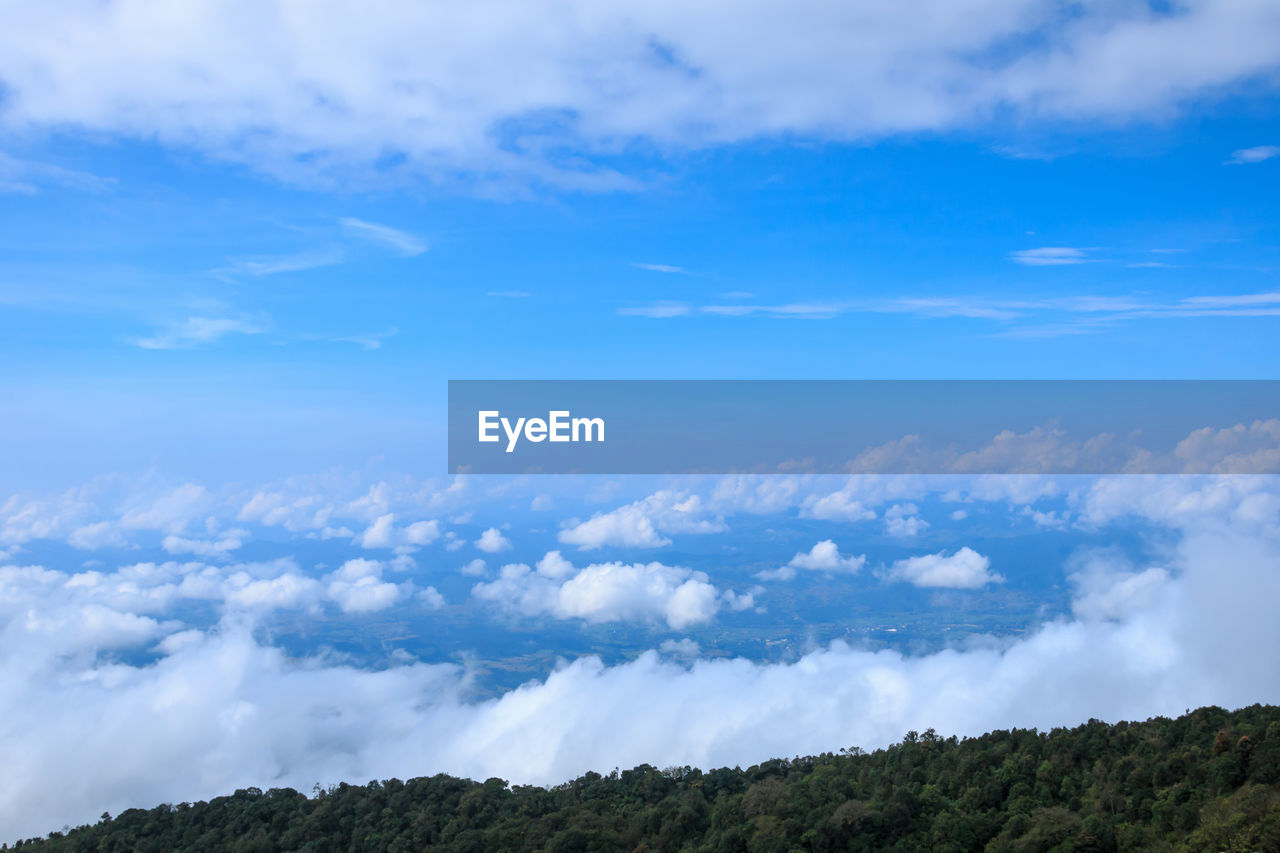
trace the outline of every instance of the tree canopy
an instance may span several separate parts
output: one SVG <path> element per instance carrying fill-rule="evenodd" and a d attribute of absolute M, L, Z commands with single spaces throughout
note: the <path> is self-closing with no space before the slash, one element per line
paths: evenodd
<path fill-rule="evenodd" d="M 1256 705 L 1233 712 L 1210 706 L 1177 718 L 1110 724 L 1097 721 L 1047 732 L 1013 729 L 965 739 L 909 731 L 900 744 L 870 752 L 854 747 L 818 756 L 771 760 L 747 769 L 635 768 L 606 775 L 591 773 L 556 787 L 512 786 L 500 778 L 479 782 L 442 775 L 315 788 L 310 796 L 288 789 L 246 789 L 208 801 L 132 809 L 90 825 L 11 845 L 29 853 L 73 851 L 452 851 L 643 852 L 788 853 L 795 851 L 1092 851 L 1147 850 L 1280 851 L 1280 707 Z"/>

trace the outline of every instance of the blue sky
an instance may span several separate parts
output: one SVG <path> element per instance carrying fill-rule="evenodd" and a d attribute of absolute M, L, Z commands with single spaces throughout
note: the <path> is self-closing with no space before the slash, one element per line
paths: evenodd
<path fill-rule="evenodd" d="M 1092 135 L 1078 123 L 1037 128 L 1036 158 L 1010 155 L 1000 133 L 904 135 L 858 144 L 748 143 L 670 156 L 622 158 L 616 167 L 645 181 L 634 189 L 590 193 L 521 186 L 494 200 L 416 182 L 361 191 L 293 184 L 193 154 L 128 140 L 17 139 L 9 155 L 95 178 L 31 178 L 0 198 L 4 251 L 3 356 L 24 369 L 5 375 L 11 428 L 25 445 L 10 469 L 28 485 L 62 485 L 79 470 L 56 462 L 70 445 L 87 442 L 77 412 L 95 412 L 93 432 L 113 467 L 196 462 L 167 440 L 176 420 L 192 420 L 223 472 L 250 421 L 262 424 L 255 442 L 289 458 L 274 474 L 368 461 L 368 448 L 349 446 L 354 433 L 373 429 L 383 454 L 436 471 L 439 456 L 422 450 L 422 435 L 437 442 L 445 379 L 510 377 L 951 378 L 1264 378 L 1274 375 L 1277 250 L 1276 159 L 1234 165 L 1231 154 L 1280 137 L 1273 102 L 1255 96 Z M 159 418 L 155 430 L 131 420 L 144 410 Z"/>
<path fill-rule="evenodd" d="M 710 766 L 893 742 L 909 729 L 958 733 L 1176 713 L 1194 705 L 1278 701 L 1280 668 L 1237 651 L 1279 645 L 1280 488 L 1272 477 L 446 477 L 446 380 L 468 378 L 1276 378 L 1280 313 L 1280 18 L 1271 0 L 1184 3 L 931 0 L 918 5 L 760 2 L 478 3 L 97 2 L 0 6 L 0 543 L 0 737 L 21 790 L 0 789 L 0 836 L 32 834 L 125 808 L 258 788 L 446 772 L 543 784 L 638 763 Z M 1213 451 L 1273 454 L 1280 425 L 1272 420 L 1205 437 Z"/>

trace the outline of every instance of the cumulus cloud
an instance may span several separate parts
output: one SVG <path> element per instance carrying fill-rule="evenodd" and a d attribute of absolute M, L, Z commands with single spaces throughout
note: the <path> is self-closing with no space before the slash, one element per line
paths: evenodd
<path fill-rule="evenodd" d="M 852 522 L 875 519 L 876 513 L 864 505 L 862 501 L 854 498 L 846 491 L 841 490 L 820 497 L 814 496 L 806 503 L 801 515 L 818 519 Z"/>
<path fill-rule="evenodd" d="M 918 508 L 913 502 L 903 504 L 896 504 L 887 509 L 884 514 L 885 529 L 886 535 L 902 538 L 909 538 L 914 537 L 930 526 L 927 521 L 919 517 Z"/>
<path fill-rule="evenodd" d="M 859 473 L 844 478 L 822 477 L 814 478 L 814 491 L 803 498 L 800 513 L 802 517 L 833 521 L 856 522 L 877 518 L 874 507 L 885 503 L 919 498 L 927 492 L 929 479 L 918 476 L 888 475 L 866 473 Z M 840 489 L 823 494 L 820 488 L 833 481 L 842 482 Z"/>
<path fill-rule="evenodd" d="M 835 542 L 829 539 L 818 542 L 807 552 L 799 552 L 784 566 L 777 569 L 758 572 L 755 576 L 761 580 L 789 580 L 794 578 L 799 570 L 817 571 L 832 574 L 854 574 L 861 570 L 867 560 L 866 555 L 846 556 L 841 555 Z"/>
<path fill-rule="evenodd" d="M 636 621 L 664 622 L 675 631 L 711 620 L 722 605 L 721 595 L 704 573 L 659 563 L 639 564 L 611 563 L 593 564 L 577 571 L 557 552 L 551 552 L 532 569 L 523 563 L 503 566 L 498 580 L 476 585 L 472 591 L 474 597 L 497 605 L 506 611 L 526 616 L 549 615 L 564 619 L 579 619 L 589 622 Z M 749 598 L 743 607 L 753 603 Z"/>
<path fill-rule="evenodd" d="M 1280 419 L 1268 419 L 1221 429 L 1204 428 L 1194 431 L 1177 445 L 1173 455 L 1183 462 L 1184 470 L 1189 474 L 1273 473 L 1280 470 Z"/>
<path fill-rule="evenodd" d="M 781 17 L 770 4 L 645 2 L 487 3 L 462 17 L 445 6 L 389 6 L 373 16 L 353 0 L 305 10 L 277 0 L 229 8 L 208 0 L 193 0 L 184 16 L 166 15 L 141 0 L 91 5 L 26 4 L 11 10 L 0 38 L 0 79 L 6 92 L 0 123 L 11 133 L 66 129 L 100 136 L 149 139 L 252 166 L 287 179 L 313 181 L 416 175 L 438 180 L 467 175 L 484 188 L 498 174 L 583 190 L 635 186 L 597 159 L 637 140 L 686 150 L 774 136 L 842 140 L 969 127 L 1004 112 L 1024 121 L 1123 120 L 1162 115 L 1250 80 L 1267 80 L 1280 63 L 1280 26 L 1267 3 L 1188 2 L 1154 12 L 1143 4 L 1100 4 L 1078 9 L 1014 0 L 932 0 L 906 11 L 892 4 L 850 10 L 844 4 L 822 1 Z"/>
<path fill-rule="evenodd" d="M 610 545 L 635 548 L 653 548 L 671 545 L 671 540 L 660 534 L 652 518 L 636 503 L 606 513 L 598 514 L 587 520 L 574 524 L 558 533 L 559 542 L 577 546 L 582 550 L 591 550 Z"/>
<path fill-rule="evenodd" d="M 1028 506 L 1023 508 L 1021 514 L 1029 518 L 1036 526 L 1051 529 L 1061 529 L 1067 526 L 1069 518 L 1066 512 L 1056 510 L 1042 511 Z"/>
<path fill-rule="evenodd" d="M 511 542 L 496 528 L 491 527 L 482 532 L 480 537 L 476 540 L 475 545 L 478 549 L 487 553 L 497 553 L 511 548 Z"/>
<path fill-rule="evenodd" d="M 719 512 L 743 512 L 757 514 L 769 514 L 781 512 L 792 507 L 801 493 L 803 482 L 800 477 L 790 476 L 731 475 L 718 478 L 708 505 Z"/>
<path fill-rule="evenodd" d="M 1001 575 L 989 572 L 991 560 L 968 547 L 963 547 L 949 556 L 945 551 L 896 561 L 885 576 L 890 580 L 908 582 L 918 587 L 965 589 L 977 589 L 990 583 L 1003 583 L 1005 579 Z"/>
<path fill-rule="evenodd" d="M 692 660 L 699 656 L 701 649 L 697 642 L 689 638 L 664 640 L 659 646 L 659 652 L 676 658 Z"/>
<path fill-rule="evenodd" d="M 395 584 L 382 581 L 382 564 L 377 561 L 358 558 L 347 561 L 335 572 L 328 576 L 327 596 L 345 613 L 367 613 L 385 609 L 400 600 L 407 590 Z"/>
<path fill-rule="evenodd" d="M 437 610 L 445 606 L 447 602 L 442 594 L 433 586 L 429 586 L 417 593 L 419 599 L 425 607 L 431 610 Z"/>
<path fill-rule="evenodd" d="M 430 544 L 441 536 L 439 522 L 435 520 L 415 522 L 403 527 L 395 527 L 395 513 L 388 513 L 377 517 L 359 537 L 359 542 L 362 547 L 368 549 L 377 549 L 392 548 L 409 549 Z"/>
<path fill-rule="evenodd" d="M 172 554 L 190 554 L 206 557 L 216 557 L 225 555 L 241 547 L 247 534 L 247 530 L 228 530 L 218 539 L 193 539 L 170 535 L 161 540 L 163 549 Z"/>
<path fill-rule="evenodd" d="M 1072 613 L 1084 620 L 1119 620 L 1149 608 L 1158 596 L 1168 591 L 1171 576 L 1167 569 L 1157 566 L 1138 571 L 1126 560 L 1108 552 L 1084 554 L 1076 561 L 1080 564 L 1069 577 L 1075 591 L 1072 603 Z"/>
<path fill-rule="evenodd" d="M 101 521 L 84 525 L 72 531 L 67 538 L 68 544 L 77 549 L 84 550 L 95 550 L 108 547 L 122 547 L 128 544 L 125 536 L 116 523 L 108 521 Z"/>
<path fill-rule="evenodd" d="M 671 490 L 661 490 L 641 500 L 606 513 L 597 514 L 585 521 L 572 520 L 558 535 L 559 542 L 576 546 L 581 550 L 592 550 L 607 546 L 642 548 L 662 547 L 672 543 L 664 534 L 704 534 L 724 532 L 728 528 L 721 517 L 707 517 L 707 511 L 700 495 Z"/>
<path fill-rule="evenodd" d="M 320 583 L 311 578 L 292 572 L 266 578 L 255 578 L 246 572 L 237 572 L 227 579 L 224 595 L 227 603 L 246 609 L 296 609 L 313 605 L 320 597 L 322 588 Z"/>

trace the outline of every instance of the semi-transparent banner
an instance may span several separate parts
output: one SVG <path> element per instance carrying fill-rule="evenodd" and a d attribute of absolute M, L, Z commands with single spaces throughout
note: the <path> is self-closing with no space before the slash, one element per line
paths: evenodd
<path fill-rule="evenodd" d="M 1280 473 L 1280 380 L 863 381 L 581 380 L 455 380 L 449 382 L 449 472 L 455 473 L 516 474 L 671 474 L 790 473 L 1059 474 Z"/>

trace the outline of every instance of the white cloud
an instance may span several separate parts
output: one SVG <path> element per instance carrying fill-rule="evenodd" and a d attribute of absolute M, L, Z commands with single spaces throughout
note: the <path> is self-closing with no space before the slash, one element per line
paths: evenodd
<path fill-rule="evenodd" d="M 427 251 L 428 244 L 420 238 L 395 228 L 350 217 L 340 219 L 342 227 L 349 232 L 362 238 L 388 246 L 405 256 L 417 256 Z"/>
<path fill-rule="evenodd" d="M 17 158 L 0 150 L 0 193 L 13 193 L 34 196 L 41 188 L 53 185 L 86 192 L 103 192 L 114 186 L 114 180 L 41 162 Z"/>
<path fill-rule="evenodd" d="M 849 491 L 841 490 L 822 496 L 811 496 L 807 499 L 801 512 L 802 516 L 818 519 L 852 522 L 874 519 L 877 513 L 864 505 L 862 500 L 856 499 Z"/>
<path fill-rule="evenodd" d="M 380 350 L 384 341 L 398 334 L 398 329 L 392 326 L 383 332 L 342 336 L 329 339 L 336 343 L 353 343 L 368 351 Z"/>
<path fill-rule="evenodd" d="M 433 586 L 429 586 L 417 593 L 418 598 L 428 609 L 435 610 L 441 609 L 447 603 L 442 594 Z"/>
<path fill-rule="evenodd" d="M 672 541 L 659 533 L 654 522 L 639 504 L 631 504 L 606 513 L 594 515 L 591 519 L 573 525 L 559 532 L 558 538 L 561 543 L 578 546 L 582 550 L 592 550 L 607 546 L 615 546 L 635 548 L 654 548 L 670 545 Z"/>
<path fill-rule="evenodd" d="M 661 490 L 641 500 L 606 513 L 598 514 L 585 521 L 572 520 L 558 535 L 559 542 L 576 546 L 581 550 L 592 550 L 607 546 L 642 548 L 662 547 L 671 544 L 671 540 L 662 534 L 706 534 L 723 532 L 728 529 L 721 517 L 706 517 L 707 509 L 698 495 L 674 490 Z"/>
<path fill-rule="evenodd" d="M 561 551 L 549 551 L 536 565 L 537 575 L 557 580 L 570 576 L 575 570 L 572 564 L 562 556 Z"/>
<path fill-rule="evenodd" d="M 508 550 L 512 547 L 510 541 L 496 528 L 490 527 L 484 531 L 478 539 L 474 542 L 476 548 L 487 553 L 497 553 L 503 551 Z"/>
<path fill-rule="evenodd" d="M 1270 419 L 1221 429 L 1204 428 L 1194 431 L 1179 443 L 1174 451 L 1174 456 L 1183 463 L 1182 468 L 1187 474 L 1274 473 L 1280 470 L 1280 420 Z"/>
<path fill-rule="evenodd" d="M 785 319 L 831 319 L 849 310 L 849 306 L 841 303 L 817 302 L 796 302 L 779 304 L 716 304 L 699 306 L 698 310 L 703 313 L 717 316 L 736 317 L 744 317 L 757 315 Z"/>
<path fill-rule="evenodd" d="M 345 613 L 366 613 L 382 610 L 398 602 L 404 595 L 405 589 L 400 586 L 381 580 L 382 564 L 377 561 L 358 558 L 347 561 L 335 572 L 328 576 L 327 596 Z"/>
<path fill-rule="evenodd" d="M 841 555 L 835 543 L 831 540 L 824 540 L 814 545 L 809 552 L 796 554 L 788 565 L 797 568 L 829 572 L 856 573 L 866 562 L 865 556 L 847 557 Z"/>
<path fill-rule="evenodd" d="M 432 543 L 440 537 L 439 523 L 435 520 L 411 522 L 403 531 L 405 542 L 411 545 L 417 545 L 424 546 Z"/>
<path fill-rule="evenodd" d="M 622 307 L 617 310 L 619 316 L 636 316 L 657 319 L 662 319 L 689 316 L 693 310 L 689 305 L 676 302 L 664 301 L 646 305 Z"/>
<path fill-rule="evenodd" d="M 930 526 L 928 522 L 918 516 L 918 508 L 914 503 L 896 504 L 884 511 L 885 533 L 890 536 L 901 538 L 910 538 L 918 535 Z"/>
<path fill-rule="evenodd" d="M 365 549 L 407 548 L 411 550 L 416 547 L 428 545 L 440 538 L 439 522 L 435 520 L 415 522 L 403 527 L 395 527 L 395 513 L 387 513 L 377 517 L 359 537 L 359 544 Z"/>
<path fill-rule="evenodd" d="M 792 476 L 729 475 L 718 478 L 709 501 L 709 506 L 716 511 L 727 512 L 744 512 L 756 514 L 766 514 L 782 512 L 795 505 L 802 486 L 800 478 Z"/>
<path fill-rule="evenodd" d="M 1202 317 L 1267 317 L 1280 315 L 1280 297 L 1273 292 L 1184 297 L 1173 300 L 1154 298 L 1144 293 L 1132 296 L 1098 296 L 1086 294 L 1066 297 L 995 299 L 977 293 L 958 297 L 902 296 L 880 299 L 832 302 L 800 302 L 781 305 L 740 304 L 722 305 L 698 305 L 680 302 L 663 302 L 620 308 L 618 314 L 659 318 L 699 316 L 738 317 L 766 317 L 778 319 L 828 319 L 847 314 L 906 314 L 936 319 L 963 318 L 988 321 L 999 326 L 998 336 L 1032 339 L 1096 333 L 1123 322 Z M 1086 249 L 1049 247 L 1012 253 L 1014 260 L 1027 266 L 1053 266 L 1095 262 Z M 851 467 L 850 472 L 884 470 L 883 466 Z M 909 443 L 900 443 L 899 452 L 911 449 Z M 1128 266 L 1152 266 L 1141 263 Z"/>
<path fill-rule="evenodd" d="M 1071 265 L 1085 263 L 1090 260 L 1084 249 L 1063 247 L 1045 247 L 1012 252 L 1010 256 L 1015 263 L 1028 266 L 1044 266 Z"/>
<path fill-rule="evenodd" d="M 248 609 L 291 609 L 307 607 L 319 599 L 322 586 L 313 579 L 291 572 L 268 578 L 254 578 L 246 572 L 238 572 L 229 577 L 225 595 L 228 603 Z"/>
<path fill-rule="evenodd" d="M 210 508 L 211 498 L 206 488 L 198 483 L 188 482 L 154 496 L 142 495 L 127 502 L 119 521 L 121 527 L 132 530 L 153 530 L 174 534 L 181 534 Z"/>
<path fill-rule="evenodd" d="M 231 334 L 253 335 L 262 333 L 265 329 L 264 324 L 258 321 L 240 318 L 218 317 L 193 317 L 174 324 L 150 337 L 137 339 L 133 343 L 144 349 L 162 350 L 191 348 L 214 342 Z"/>
<path fill-rule="evenodd" d="M 990 559 L 967 547 L 963 547 L 950 556 L 945 551 L 896 561 L 886 575 L 887 579 L 908 582 L 918 587 L 968 589 L 977 589 L 990 583 L 1004 583 L 1004 578 L 1000 575 L 989 572 Z"/>
<path fill-rule="evenodd" d="M 1226 162 L 1227 165 L 1241 165 L 1262 162 L 1280 156 L 1280 146 L 1268 145 L 1262 145 L 1233 151 L 1230 157 Z"/>
<path fill-rule="evenodd" d="M 213 274 L 222 278 L 241 276 L 262 277 L 303 271 L 337 265 L 345 260 L 343 253 L 336 249 L 305 251 L 282 256 L 232 259 L 227 266 L 212 270 Z"/>
<path fill-rule="evenodd" d="M 412 175 L 434 180 L 461 179 L 491 193 L 502 176 L 578 189 L 628 188 L 636 183 L 600 164 L 602 159 L 636 141 L 686 151 L 771 137 L 847 141 L 897 134 L 973 128 L 1002 113 L 1018 122 L 1127 121 L 1168 115 L 1208 97 L 1224 97 L 1245 81 L 1269 81 L 1279 63 L 1280 29 L 1268 3 L 1196 0 L 1154 12 L 1146 4 L 1095 4 L 1080 8 L 1021 0 L 930 0 L 906 10 L 892 3 L 851 9 L 838 2 L 817 2 L 782 17 L 767 3 L 585 2 L 486 3 L 463 16 L 449 6 L 388 6 L 375 15 L 353 0 L 308 9 L 274 0 L 229 8 L 212 0 L 190 0 L 180 17 L 135 0 L 106 4 L 25 4 L 9 12 L 0 41 L 0 79 L 7 94 L 0 120 L 11 134 L 58 131 L 159 141 L 297 180 L 331 183 L 352 177 L 366 183 Z"/>
<path fill-rule="evenodd" d="M 219 539 L 193 539 L 170 535 L 161 540 L 163 549 L 172 554 L 192 554 L 205 557 L 213 557 L 222 556 L 241 547 L 245 537 L 249 534 L 243 530 L 229 530 Z"/>
<path fill-rule="evenodd" d="M 1066 527 L 1069 521 L 1068 512 L 1055 510 L 1043 511 L 1027 506 L 1022 509 L 1021 514 L 1029 518 L 1036 526 L 1049 529 L 1062 529 Z"/>
<path fill-rule="evenodd" d="M 1089 621 L 1098 620 L 1119 620 L 1150 608 L 1158 596 L 1168 591 L 1171 576 L 1164 567 L 1152 567 L 1138 572 L 1126 561 L 1106 551 L 1083 555 L 1077 568 L 1069 577 L 1075 591 L 1072 603 L 1072 611 L 1078 618 Z"/>
<path fill-rule="evenodd" d="M 640 564 L 608 563 L 590 565 L 577 572 L 556 552 L 551 552 L 539 562 L 536 571 L 523 564 L 504 565 L 498 580 L 475 585 L 471 594 L 478 599 L 494 603 L 507 611 L 527 616 L 550 615 L 563 619 L 581 619 L 588 622 L 634 621 L 662 621 L 672 629 L 680 630 L 712 619 L 721 606 L 720 594 L 703 573 L 659 563 Z"/>
<path fill-rule="evenodd" d="M 633 266 L 648 271 L 669 274 L 687 274 L 687 272 L 683 267 L 663 264 L 647 263 L 634 263 Z"/>
<path fill-rule="evenodd" d="M 831 574 L 856 574 L 867 562 L 865 555 L 853 556 L 845 556 L 841 555 L 835 542 L 829 539 L 818 542 L 807 552 L 798 552 L 785 566 L 775 569 L 758 572 L 755 576 L 761 580 L 790 580 L 797 576 L 797 570 L 819 571 Z"/>
<path fill-rule="evenodd" d="M 115 522 L 101 521 L 85 525 L 76 529 L 69 534 L 67 541 L 72 547 L 83 550 L 95 550 L 108 547 L 124 547 L 128 541 Z"/>
<path fill-rule="evenodd" d="M 696 659 L 700 653 L 700 645 L 695 641 L 686 637 L 678 640 L 672 639 L 664 640 L 658 648 L 661 653 L 688 660 Z"/>
<path fill-rule="evenodd" d="M 70 575 L 37 567 L 0 566 L 0 742 L 6 743 L 6 770 L 24 784 L 0 788 L 0 823 L 15 835 L 31 835 L 130 807 L 203 799 L 247 786 L 309 788 L 313 783 L 450 773 L 522 783 L 555 784 L 585 772 L 637 765 L 745 766 L 772 757 L 823 752 L 854 744 L 871 749 L 898 740 L 908 728 L 971 736 L 995 728 L 1072 726 L 1088 719 L 1140 719 L 1208 704 L 1236 707 L 1275 700 L 1280 673 L 1238 650 L 1280 648 L 1280 625 L 1272 612 L 1280 594 L 1280 508 L 1276 477 L 1115 477 L 1092 483 L 1079 498 L 1079 512 L 1095 524 L 1135 516 L 1170 527 L 1175 540 L 1158 566 L 1133 565 L 1105 553 L 1073 566 L 1073 615 L 1039 625 L 1026 635 L 918 656 L 860 649 L 838 642 L 793 662 L 757 663 L 742 659 L 697 659 L 691 644 L 665 644 L 669 662 L 652 652 L 615 667 L 586 656 L 499 698 L 474 699 L 469 674 L 456 667 L 415 664 L 365 669 L 319 657 L 296 657 L 269 645 L 236 610 L 209 632 L 163 616 L 174 595 L 224 595 L 228 576 L 244 571 L 250 583 L 299 574 L 288 562 L 225 568 L 171 562 Z M 252 588 L 251 603 L 306 605 L 309 593 L 288 594 L 291 580 Z M 156 657 L 141 664 L 101 650 L 133 649 Z M 600 608 L 632 606 L 603 595 L 577 599 Z M 525 567 L 507 578 L 541 577 L 558 597 L 560 584 Z M 359 580 L 378 571 L 364 564 L 338 572 Z M 586 586 L 628 588 L 602 576 Z"/>

